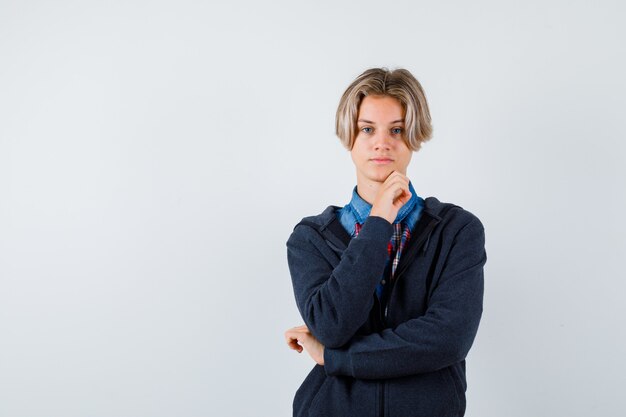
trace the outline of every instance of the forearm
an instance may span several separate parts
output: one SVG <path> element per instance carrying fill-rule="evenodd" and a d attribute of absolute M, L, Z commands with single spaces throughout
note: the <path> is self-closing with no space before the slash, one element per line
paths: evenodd
<path fill-rule="evenodd" d="M 304 321 L 314 336 L 326 347 L 339 347 L 346 343 L 367 319 L 373 304 L 374 291 L 382 276 L 387 258 L 387 243 L 392 232 L 391 224 L 380 217 L 369 217 L 364 224 L 358 237 L 353 239 L 343 253 L 338 263 L 334 268 L 328 260 L 322 257 L 314 242 L 308 240 L 296 229 L 288 241 L 288 259 L 297 305 Z"/>
<path fill-rule="evenodd" d="M 467 354 L 474 340 L 482 314 L 483 292 L 484 288 L 483 267 L 486 261 L 486 254 L 484 250 L 484 232 L 480 223 L 476 222 L 463 230 L 457 237 L 456 244 L 429 300 L 428 307 L 422 316 L 409 319 L 395 327 L 386 329 L 378 333 L 354 337 L 342 347 L 325 349 L 324 359 L 326 372 L 332 375 L 346 375 L 358 378 L 391 378 L 433 371 L 463 360 Z"/>
<path fill-rule="evenodd" d="M 325 370 L 330 375 L 343 375 L 363 379 L 394 378 L 438 370 L 463 360 L 466 356 L 472 344 L 477 331 L 480 314 L 478 310 L 471 319 L 455 325 L 441 323 L 433 316 L 426 316 L 406 322 L 393 329 L 386 329 L 381 332 L 363 336 L 355 336 L 345 346 L 338 348 L 326 348 L 324 352 Z"/>

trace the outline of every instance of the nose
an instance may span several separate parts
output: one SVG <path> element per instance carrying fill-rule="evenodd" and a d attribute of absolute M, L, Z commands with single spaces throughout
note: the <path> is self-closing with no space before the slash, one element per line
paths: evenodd
<path fill-rule="evenodd" d="M 375 135 L 374 142 L 374 148 L 375 150 L 384 149 L 390 149 L 391 145 L 391 139 L 389 132 L 379 132 L 379 133 Z"/>

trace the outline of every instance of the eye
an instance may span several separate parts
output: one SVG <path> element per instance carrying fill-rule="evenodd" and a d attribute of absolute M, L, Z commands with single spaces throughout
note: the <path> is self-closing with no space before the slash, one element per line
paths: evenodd
<path fill-rule="evenodd" d="M 398 135 L 402 134 L 403 130 L 402 128 L 396 127 L 398 128 L 393 128 L 391 129 L 391 133 L 394 135 Z"/>
<path fill-rule="evenodd" d="M 368 134 L 373 132 L 373 128 L 369 127 L 363 127 L 362 126 L 361 131 Z"/>

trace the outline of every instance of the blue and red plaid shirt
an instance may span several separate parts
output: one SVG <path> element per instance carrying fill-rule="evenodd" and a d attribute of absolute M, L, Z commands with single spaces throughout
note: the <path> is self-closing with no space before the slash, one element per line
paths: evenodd
<path fill-rule="evenodd" d="M 393 225 L 394 231 L 387 247 L 389 257 L 383 275 L 379 284 L 376 289 L 376 293 L 380 300 L 384 300 L 383 296 L 387 283 L 394 279 L 396 269 L 398 265 L 402 252 L 410 238 L 411 232 L 416 224 L 424 204 L 423 199 L 417 195 L 411 183 L 409 183 L 409 188 L 412 194 L 411 198 L 399 211 Z M 365 220 L 369 215 L 372 206 L 359 196 L 355 186 L 350 203 L 340 209 L 337 213 L 340 222 L 352 237 L 356 237 L 360 231 L 361 227 Z"/>

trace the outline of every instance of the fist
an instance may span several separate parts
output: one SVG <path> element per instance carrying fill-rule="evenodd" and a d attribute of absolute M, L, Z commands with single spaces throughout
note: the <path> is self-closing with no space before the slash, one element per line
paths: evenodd
<path fill-rule="evenodd" d="M 379 189 L 371 209 L 370 215 L 385 218 L 389 223 L 393 223 L 401 207 L 409 201 L 412 195 L 409 189 L 409 181 L 408 177 L 394 170 L 386 179 Z"/>
<path fill-rule="evenodd" d="M 324 347 L 310 332 L 306 324 L 286 330 L 285 335 L 285 340 L 290 348 L 301 353 L 304 348 L 307 352 L 316 363 L 323 366 L 324 364 Z"/>

